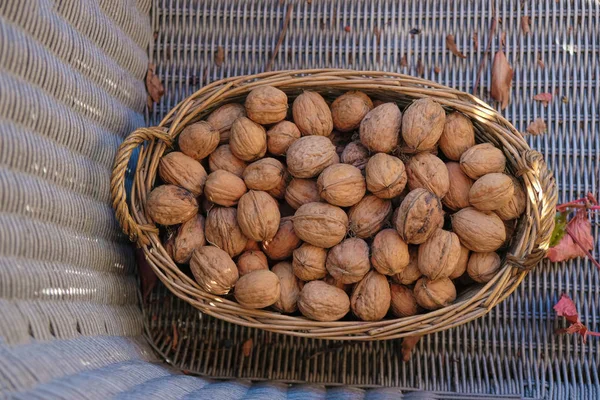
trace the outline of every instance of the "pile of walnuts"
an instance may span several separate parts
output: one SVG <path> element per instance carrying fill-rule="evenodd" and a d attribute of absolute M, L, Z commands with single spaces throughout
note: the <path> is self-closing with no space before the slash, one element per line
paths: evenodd
<path fill-rule="evenodd" d="M 458 288 L 477 282 L 486 283 L 495 276 L 502 262 L 497 250 L 508 244 L 515 221 L 526 209 L 525 193 L 517 180 L 506 174 L 504 153 L 489 143 L 476 144 L 473 123 L 460 112 L 447 112 L 431 98 L 418 99 L 402 111 L 396 103 L 373 101 L 363 91 L 346 92 L 329 104 L 320 94 L 308 90 L 295 97 L 289 114 L 288 97 L 281 89 L 261 85 L 249 92 L 244 104 L 226 104 L 213 111 L 205 120 L 188 125 L 179 135 L 178 148 L 162 157 L 158 170 L 162 183 L 147 196 L 146 211 L 153 221 L 166 227 L 178 225 L 177 229 L 165 229 L 164 246 L 176 263 L 188 264 L 195 279 L 206 292 L 221 296 L 231 292 L 241 306 L 257 309 L 271 307 L 283 313 L 299 313 L 317 321 L 336 321 L 350 313 L 364 321 L 380 320 L 389 313 L 400 318 L 444 307 L 455 301 Z"/>

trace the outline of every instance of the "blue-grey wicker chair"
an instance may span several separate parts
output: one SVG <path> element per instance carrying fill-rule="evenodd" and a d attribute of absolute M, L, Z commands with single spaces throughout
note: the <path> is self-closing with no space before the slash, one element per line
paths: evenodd
<path fill-rule="evenodd" d="M 593 330 L 600 330 L 600 272 L 587 261 L 540 265 L 511 297 L 482 319 L 422 339 L 408 362 L 402 362 L 399 342 L 345 343 L 294 338 L 236 326 L 202 315 L 172 296 L 159 283 L 142 303 L 139 296 L 134 249 L 121 232 L 110 205 L 109 180 L 113 158 L 120 141 L 137 127 L 156 124 L 175 104 L 205 84 L 224 77 L 278 69 L 328 67 L 394 71 L 423 76 L 464 91 L 472 91 L 483 59 L 478 96 L 489 102 L 491 55 L 503 44 L 515 72 L 511 101 L 504 114 L 521 131 L 538 116 L 548 123 L 548 134 L 529 138 L 531 146 L 542 152 L 557 176 L 560 202 L 598 191 L 600 142 L 599 135 L 600 3 L 589 0 L 556 1 L 478 0 L 437 1 L 337 0 L 255 1 L 145 0 L 0 0 L 0 398 L 131 399 L 303 399 L 462 398 L 600 398 L 598 340 L 554 334 L 560 325 L 551 308 L 563 291 L 575 299 L 585 323 Z M 144 81 L 149 62 L 154 63 L 167 94 L 148 111 Z M 448 52 L 444 38 L 453 33 L 464 60 Z M 546 107 L 532 100 L 534 93 L 553 92 L 555 100 Z M 290 23 L 276 56 L 272 56 L 287 15 Z M 500 19 L 495 33 L 489 30 L 491 18 Z M 523 29 L 523 17 L 530 17 L 530 33 Z M 252 339 L 251 352 L 243 348 Z"/>

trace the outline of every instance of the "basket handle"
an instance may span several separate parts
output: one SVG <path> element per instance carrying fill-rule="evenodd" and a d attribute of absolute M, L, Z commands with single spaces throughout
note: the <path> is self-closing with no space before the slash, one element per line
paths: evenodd
<path fill-rule="evenodd" d="M 120 145 L 115 156 L 111 178 L 111 191 L 112 205 L 120 225 L 131 241 L 136 242 L 140 245 L 145 245 L 149 243 L 149 239 L 145 232 L 157 232 L 157 227 L 149 224 L 143 225 L 138 224 L 131 215 L 129 207 L 127 203 L 127 195 L 125 187 L 125 178 L 128 164 L 134 150 L 146 141 L 155 140 L 160 140 L 169 146 L 173 143 L 170 135 L 161 128 L 157 127 L 151 127 L 147 128 L 140 128 L 130 134 Z"/>
<path fill-rule="evenodd" d="M 555 221 L 556 207 L 558 196 L 555 179 L 552 173 L 549 169 L 543 157 L 538 151 L 532 150 L 528 150 L 523 154 L 524 169 L 517 171 L 517 175 L 522 175 L 528 172 L 531 172 L 530 178 L 534 178 L 532 183 L 536 189 L 543 193 L 543 197 L 536 198 L 538 204 L 535 213 L 538 224 L 538 239 L 536 242 L 536 250 L 532 251 L 525 259 L 517 259 L 511 256 L 510 261 L 521 270 L 531 270 L 545 257 L 554 227 Z"/>

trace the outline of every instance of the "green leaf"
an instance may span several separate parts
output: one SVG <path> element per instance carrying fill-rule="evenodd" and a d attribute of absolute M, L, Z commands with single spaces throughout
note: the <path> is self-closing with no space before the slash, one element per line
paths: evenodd
<path fill-rule="evenodd" d="M 567 213 L 558 212 L 555 217 L 555 226 L 551 238 L 550 243 L 550 247 L 556 246 L 561 240 L 564 236 L 566 232 L 567 220 Z"/>

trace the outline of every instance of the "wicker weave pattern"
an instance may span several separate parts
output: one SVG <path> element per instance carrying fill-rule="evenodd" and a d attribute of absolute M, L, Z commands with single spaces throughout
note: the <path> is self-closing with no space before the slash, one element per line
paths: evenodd
<path fill-rule="evenodd" d="M 489 35 L 490 16 L 502 17 L 501 31 L 506 32 L 506 53 L 515 70 L 511 104 L 502 114 L 521 131 L 538 116 L 548 123 L 548 135 L 528 139 L 529 145 L 542 152 L 559 181 L 559 203 L 598 190 L 599 125 L 597 121 L 598 99 L 594 77 L 599 73 L 600 8 L 595 2 L 581 1 L 570 2 L 466 1 L 447 2 L 341 1 L 328 2 L 316 0 L 296 3 L 287 34 L 272 69 L 343 67 L 368 70 L 386 70 L 416 75 L 419 58 L 425 67 L 423 77 L 471 93 Z M 484 317 L 461 327 L 423 338 L 410 362 L 401 363 L 396 341 L 367 344 L 350 344 L 339 350 L 336 342 L 292 339 L 218 321 L 206 316 L 198 321 L 187 304 L 175 299 L 169 300 L 164 288 L 158 288 L 151 306 L 146 311 L 147 323 L 157 347 L 166 357 L 184 369 L 221 377 L 247 377 L 370 385 L 388 384 L 427 389 L 487 393 L 517 393 L 526 397 L 563 398 L 585 393 L 592 398 L 600 394 L 598 375 L 598 344 L 592 340 L 583 347 L 579 339 L 552 333 L 558 325 L 551 308 L 563 290 L 576 300 L 583 319 L 591 329 L 600 330 L 597 311 L 600 294 L 600 274 L 587 262 L 580 260 L 557 265 L 546 262 L 530 273 L 515 293 Z M 168 93 L 150 115 L 150 125 L 157 125 L 171 108 L 204 85 L 224 77 L 261 72 L 267 64 L 285 17 L 287 6 L 276 1 L 236 2 L 231 1 L 193 2 L 157 1 L 153 19 L 157 36 L 153 56 Z M 484 68 L 477 95 L 488 102 L 491 55 Z M 445 36 L 454 33 L 458 47 L 468 57 L 462 61 L 446 51 Z M 558 91 L 554 102 L 547 107 L 531 100 L 533 94 Z M 240 346 L 250 337 L 259 346 L 251 359 L 243 359 Z M 171 348 L 172 323 L 181 317 L 179 346 Z M 531 33 L 525 36 L 520 30 L 521 16 L 532 16 Z M 219 45 L 224 49 L 224 63 L 220 68 L 214 62 Z M 491 44 L 491 54 L 499 48 L 498 33 Z M 477 49 L 471 44 L 474 32 L 479 36 Z M 401 67 L 402 56 L 407 55 L 408 67 Z M 412 28 L 422 29 L 420 34 L 410 35 Z M 540 69 L 537 59 L 543 59 L 546 68 Z M 371 367 L 350 370 L 362 363 Z M 374 27 L 382 32 L 378 43 Z M 273 343 L 284 343 L 272 352 Z"/>
<path fill-rule="evenodd" d="M 108 1 L 0 1 L 0 398 L 16 393 L 23 398 L 79 398 L 90 397 L 77 384 L 85 375 L 89 381 L 106 384 L 94 370 L 113 369 L 112 374 L 128 377 L 130 384 L 109 386 L 116 393 L 142 383 L 150 368 L 137 376 L 118 368 L 119 364 L 143 364 L 157 359 L 141 336 L 143 327 L 138 302 L 134 258 L 130 244 L 119 228 L 109 203 L 109 177 L 114 153 L 122 139 L 129 131 L 143 125 L 146 96 L 143 80 L 147 66 L 146 46 L 151 37 L 148 23 L 149 1 L 122 1 L 117 8 Z M 163 370 L 163 376 L 173 371 Z"/>

